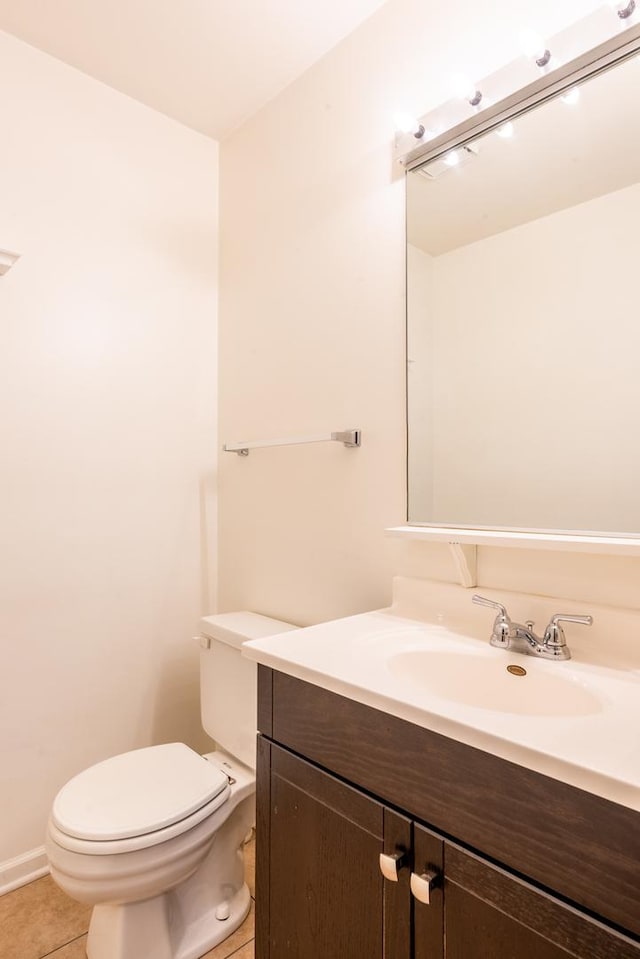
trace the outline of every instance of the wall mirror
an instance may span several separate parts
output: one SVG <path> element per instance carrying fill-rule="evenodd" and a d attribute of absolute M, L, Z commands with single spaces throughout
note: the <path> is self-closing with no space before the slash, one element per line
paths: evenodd
<path fill-rule="evenodd" d="M 598 536 L 640 537 L 640 110 L 640 27 L 621 34 L 433 140 L 407 162 L 408 516 L 410 524 L 473 529 L 580 532 Z"/>

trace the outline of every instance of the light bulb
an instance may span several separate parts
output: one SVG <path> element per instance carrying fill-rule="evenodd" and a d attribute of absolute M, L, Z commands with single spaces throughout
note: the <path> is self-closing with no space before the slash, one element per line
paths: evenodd
<path fill-rule="evenodd" d="M 609 6 L 616 10 L 617 14 L 620 19 L 625 20 L 632 16 L 636 8 L 636 4 L 635 0 L 610 0 L 606 0 Z"/>
<path fill-rule="evenodd" d="M 459 73 L 453 75 L 452 80 L 451 87 L 453 95 L 457 98 L 466 100 L 471 105 L 475 107 L 478 106 L 482 98 L 482 93 L 477 89 L 477 85 L 465 74 Z"/>
<path fill-rule="evenodd" d="M 514 127 L 512 122 L 508 121 L 496 129 L 496 134 L 502 138 L 512 138 L 514 134 Z"/>
<path fill-rule="evenodd" d="M 459 150 L 453 150 L 447 154 L 444 158 L 444 163 L 450 167 L 454 167 L 458 165 L 461 159 Z"/>
<path fill-rule="evenodd" d="M 538 33 L 530 30 L 522 32 L 520 36 L 521 46 L 524 54 L 529 57 L 537 57 L 546 49 L 546 45 Z"/>
<path fill-rule="evenodd" d="M 575 105 L 579 101 L 580 97 L 580 91 L 578 87 L 571 87 L 565 94 L 561 95 L 561 100 L 565 103 L 569 105 Z"/>
<path fill-rule="evenodd" d="M 425 134 L 425 127 L 415 118 L 408 114 L 401 114 L 396 116 L 395 120 L 396 130 L 406 134 L 412 134 L 416 139 L 420 139 Z"/>
<path fill-rule="evenodd" d="M 526 56 L 534 59 L 537 65 L 541 68 L 546 67 L 551 59 L 551 53 L 542 37 L 532 30 L 527 30 L 522 32 L 520 39 L 522 50 Z"/>

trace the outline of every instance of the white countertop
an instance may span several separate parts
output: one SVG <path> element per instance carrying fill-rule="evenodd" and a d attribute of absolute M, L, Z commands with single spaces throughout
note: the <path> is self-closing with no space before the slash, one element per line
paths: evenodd
<path fill-rule="evenodd" d="M 536 617 L 543 625 L 552 611 L 593 613 L 594 628 L 567 625 L 567 641 L 574 655 L 569 662 L 554 662 L 490 647 L 489 640 L 493 619 L 491 611 L 470 606 L 470 592 L 460 587 L 400 579 L 396 580 L 393 608 L 362 614 L 245 643 L 242 654 L 259 663 L 593 793 L 636 810 L 640 810 L 640 614 L 549 599 L 492 591 L 478 590 L 505 603 L 515 621 Z M 524 679 L 507 674 L 506 665 L 521 665 L 528 673 Z"/>

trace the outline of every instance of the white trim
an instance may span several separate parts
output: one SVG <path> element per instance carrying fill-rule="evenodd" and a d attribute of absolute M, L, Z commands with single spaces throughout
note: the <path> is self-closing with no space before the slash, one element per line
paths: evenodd
<path fill-rule="evenodd" d="M 503 530 L 489 530 L 405 525 L 384 530 L 389 535 L 426 541 L 465 545 L 475 545 L 602 554 L 635 556 L 640 555 L 640 538 L 629 537 L 597 536 L 592 534 L 540 532 L 527 532 Z"/>
<path fill-rule="evenodd" d="M 0 863 L 0 896 L 49 873 L 49 867 L 44 846 L 40 846 L 12 859 Z"/>

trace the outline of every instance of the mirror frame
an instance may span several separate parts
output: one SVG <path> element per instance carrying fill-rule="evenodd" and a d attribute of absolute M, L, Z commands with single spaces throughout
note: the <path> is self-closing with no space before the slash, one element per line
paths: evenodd
<path fill-rule="evenodd" d="M 481 136 L 559 96 L 572 87 L 609 70 L 640 53 L 640 23 L 624 28 L 622 32 L 587 51 L 452 127 L 443 133 L 398 156 L 407 173 Z M 462 527 L 415 523 L 410 525 L 386 529 L 387 534 L 422 540 L 448 543 L 452 548 L 460 578 L 464 585 L 472 585 L 475 577 L 475 550 L 466 548 L 486 545 L 607 554 L 640 555 L 640 534 L 609 535 L 605 534 L 555 531 L 520 530 L 511 528 Z M 428 117 L 422 117 L 421 122 L 428 127 Z"/>

